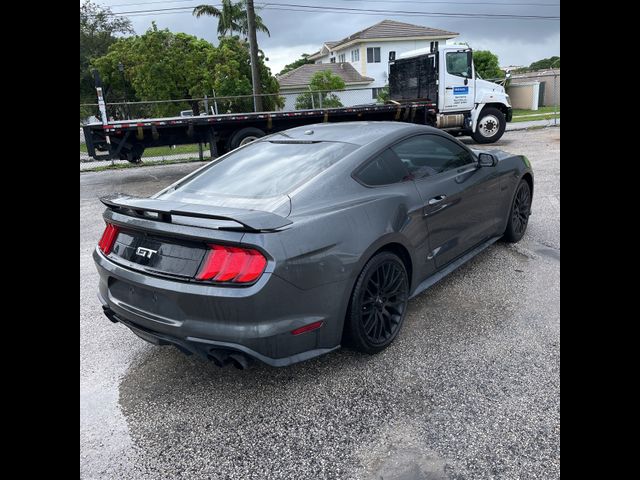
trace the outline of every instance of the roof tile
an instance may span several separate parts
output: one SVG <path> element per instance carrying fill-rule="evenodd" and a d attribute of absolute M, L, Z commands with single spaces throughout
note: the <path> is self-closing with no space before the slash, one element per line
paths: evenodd
<path fill-rule="evenodd" d="M 309 84 L 312 76 L 319 71 L 329 70 L 344 80 L 347 85 L 360 82 L 373 82 L 373 78 L 363 76 L 349 63 L 346 62 L 342 63 L 305 64 L 296 69 L 276 77 L 279 82 L 281 87 L 289 87 Z"/>

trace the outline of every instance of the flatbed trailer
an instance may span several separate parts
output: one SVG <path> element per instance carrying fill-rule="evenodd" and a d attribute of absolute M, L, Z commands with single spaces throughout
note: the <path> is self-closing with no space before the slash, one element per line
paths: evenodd
<path fill-rule="evenodd" d="M 191 117 L 179 117 L 127 120 L 88 124 L 83 127 L 88 154 L 96 160 L 121 159 L 136 163 L 140 162 L 145 149 L 151 147 L 200 143 L 208 145 L 213 158 L 262 136 L 298 126 L 324 122 L 369 121 L 398 121 L 429 125 L 436 125 L 436 104 L 430 101 L 414 101 L 405 103 L 371 104 L 348 107 L 287 111 L 206 115 Z"/>

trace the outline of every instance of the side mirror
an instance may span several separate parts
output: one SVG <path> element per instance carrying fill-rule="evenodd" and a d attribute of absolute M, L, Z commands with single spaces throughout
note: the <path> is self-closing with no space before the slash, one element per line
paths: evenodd
<path fill-rule="evenodd" d="M 497 163 L 497 158 L 493 155 L 489 153 L 480 153 L 478 159 L 479 157 L 479 166 L 482 167 L 493 167 L 498 164 Z"/>

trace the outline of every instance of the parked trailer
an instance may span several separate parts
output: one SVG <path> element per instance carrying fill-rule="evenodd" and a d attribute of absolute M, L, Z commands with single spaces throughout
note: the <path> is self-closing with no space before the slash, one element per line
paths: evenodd
<path fill-rule="evenodd" d="M 279 112 L 264 112 L 132 120 L 89 124 L 84 129 L 88 153 L 96 159 L 125 159 L 135 163 L 140 161 L 145 148 L 181 144 L 205 143 L 209 145 L 212 158 L 265 135 L 298 126 L 322 122 L 335 122 L 361 120 L 373 121 L 390 120 L 430 125 L 447 130 L 456 135 L 470 135 L 477 143 L 492 143 L 500 139 L 513 114 L 510 100 L 503 86 L 477 77 L 470 48 L 457 45 L 445 45 L 439 48 L 437 42 L 432 42 L 429 49 L 419 49 L 396 56 L 394 51 L 389 54 L 389 89 L 390 103 L 334 108 Z M 106 115 L 99 81 L 95 80 L 103 119 Z"/>
<path fill-rule="evenodd" d="M 95 123 L 83 126 L 88 154 L 97 160 L 106 159 L 121 159 L 136 163 L 140 162 L 144 149 L 151 147 L 199 143 L 208 144 L 213 158 L 263 136 L 297 126 L 325 122 L 340 122 L 362 120 L 372 121 L 391 120 L 422 124 L 431 124 L 435 115 L 435 104 L 431 102 L 412 102 L 400 104 L 374 105 L 293 111 L 208 115 L 193 117 L 179 117 L 117 121 L 105 124 Z"/>

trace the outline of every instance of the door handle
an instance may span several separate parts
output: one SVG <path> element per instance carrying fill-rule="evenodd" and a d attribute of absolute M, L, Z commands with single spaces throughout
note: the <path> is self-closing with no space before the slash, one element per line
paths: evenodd
<path fill-rule="evenodd" d="M 453 90 L 453 87 L 447 87 L 444 89 L 449 90 Z"/>
<path fill-rule="evenodd" d="M 439 203 L 442 201 L 446 198 L 446 195 L 440 195 L 432 198 L 428 201 L 428 205 L 431 206 Z"/>

